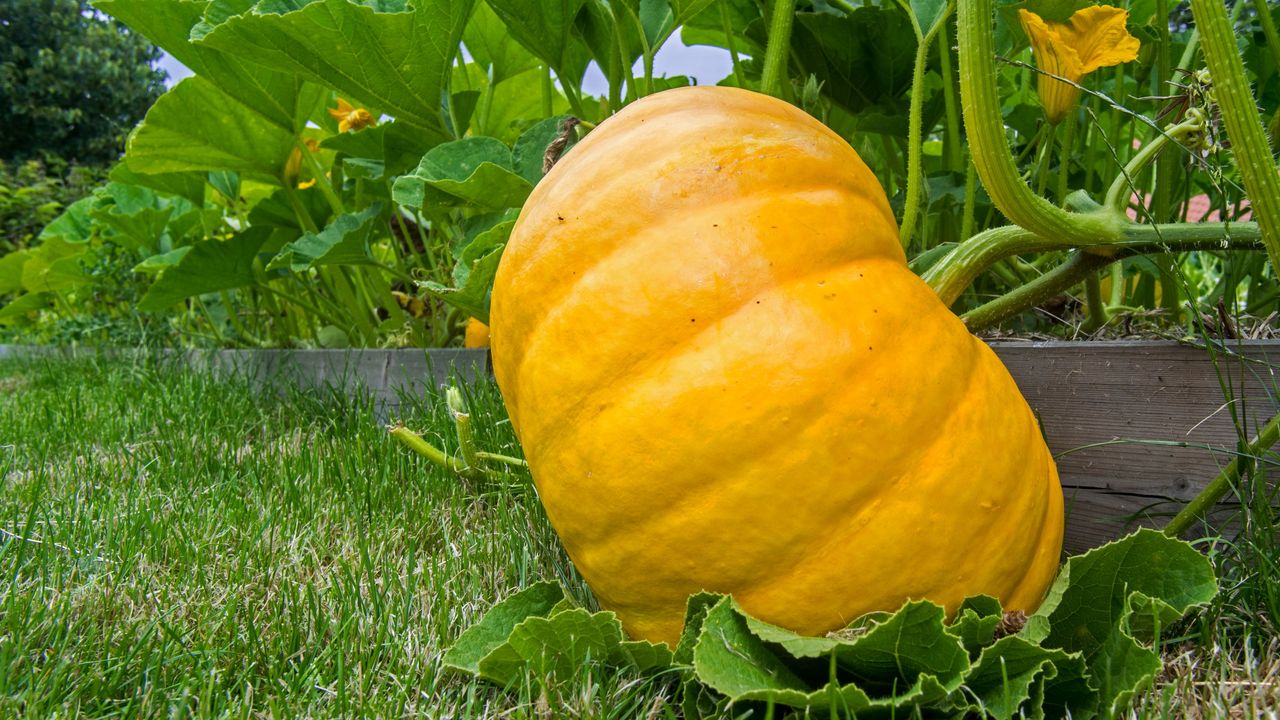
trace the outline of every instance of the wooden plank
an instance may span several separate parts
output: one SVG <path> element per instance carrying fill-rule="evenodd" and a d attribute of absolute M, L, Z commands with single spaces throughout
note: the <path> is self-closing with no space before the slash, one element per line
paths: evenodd
<path fill-rule="evenodd" d="M 1234 455 L 1240 427 L 1249 437 L 1279 409 L 1280 381 L 1274 370 L 1280 359 L 1280 341 L 1251 341 L 1229 355 L 1211 356 L 1205 348 L 1168 341 L 1074 343 L 997 342 L 992 345 L 1039 416 L 1050 447 L 1055 454 L 1068 506 L 1066 549 L 1074 553 L 1102 543 L 1141 525 L 1156 526 L 1202 489 Z"/>
<path fill-rule="evenodd" d="M 1074 553 L 1104 543 L 1140 525 L 1158 525 L 1191 498 L 1231 459 L 1241 430 L 1248 436 L 1280 409 L 1280 379 L 1274 368 L 1280 361 L 1280 341 L 1250 341 L 1215 359 L 1206 349 L 1170 341 L 1076 342 L 1030 342 L 1002 341 L 991 344 L 1039 416 L 1051 450 L 1055 453 L 1067 503 L 1067 550 Z M 484 350 L 417 350 L 288 351 L 252 350 L 196 351 L 185 356 L 193 366 L 223 372 L 237 370 L 267 382 L 337 387 L 351 393 L 357 386 L 373 393 L 384 413 L 394 413 L 401 393 L 421 396 L 428 383 L 443 384 L 452 370 L 469 379 L 492 371 Z M 0 356 L 43 356 L 69 354 L 59 348 L 0 347 Z M 1216 517 L 1230 520 L 1230 507 Z"/>

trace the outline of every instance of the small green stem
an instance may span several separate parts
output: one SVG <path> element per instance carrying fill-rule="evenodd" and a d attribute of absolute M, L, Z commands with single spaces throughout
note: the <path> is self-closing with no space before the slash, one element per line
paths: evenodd
<path fill-rule="evenodd" d="M 1111 184 L 1105 196 L 1104 205 L 1118 213 L 1123 213 L 1127 210 L 1130 199 L 1136 185 L 1136 178 L 1165 148 L 1169 142 L 1179 140 L 1189 134 L 1204 128 L 1203 119 L 1193 119 L 1169 128 L 1146 144 L 1134 155 Z M 1156 218 L 1162 222 L 1165 218 Z"/>
<path fill-rule="evenodd" d="M 1078 124 L 1076 112 L 1071 112 L 1064 120 L 1065 128 L 1065 136 L 1061 145 L 1059 156 L 1059 163 L 1057 175 L 1056 199 L 1059 204 L 1064 204 L 1069 191 L 1069 180 L 1071 160 L 1075 141 L 1076 131 Z"/>
<path fill-rule="evenodd" d="M 1236 456 L 1225 468 L 1162 529 L 1165 534 L 1172 537 L 1180 536 L 1189 530 L 1196 521 L 1210 511 L 1238 482 L 1242 475 L 1252 469 L 1254 459 L 1266 451 L 1280 439 L 1280 415 L 1271 418 L 1241 453 Z"/>
<path fill-rule="evenodd" d="M 345 209 L 341 200 L 334 191 L 327 174 L 301 138 L 295 138 L 295 144 L 300 150 L 303 160 L 311 171 L 313 178 L 335 215 L 341 215 Z"/>
<path fill-rule="evenodd" d="M 944 165 L 949 171 L 957 173 L 962 172 L 965 160 L 961 135 L 962 124 L 952 61 L 952 49 L 948 27 L 949 23 L 944 21 L 942 29 L 937 33 L 941 75 L 943 86 L 946 123 L 944 141 Z"/>
<path fill-rule="evenodd" d="M 767 45 L 762 75 L 762 84 L 761 89 L 763 93 L 784 99 L 783 88 L 787 80 L 787 63 L 790 52 L 790 40 L 795 11 L 796 0 L 775 0 L 767 40 Z"/>
<path fill-rule="evenodd" d="M 528 463 L 522 459 L 504 455 L 482 451 L 477 451 L 475 456 L 479 459 L 517 467 L 528 468 Z"/>
<path fill-rule="evenodd" d="M 1233 27 L 1221 0 L 1191 0 L 1191 7 L 1196 24 L 1200 31 L 1204 56 L 1213 79 L 1215 94 L 1232 147 L 1231 151 L 1235 159 L 1255 217 L 1262 229 L 1262 238 L 1274 271 L 1280 276 L 1280 177 L 1244 68 Z"/>
<path fill-rule="evenodd" d="M 1000 75 L 996 67 L 992 23 L 994 15 L 992 0 L 967 0 L 959 3 L 957 24 L 958 32 L 962 109 L 971 152 L 984 186 L 998 209 L 1011 221 L 1041 236 L 1062 239 L 1067 245 L 1096 242 L 1098 238 L 1115 238 L 1121 234 L 1125 219 L 1108 210 L 1083 214 L 1068 213 L 1032 192 L 1021 177 L 1007 143 L 996 79 Z"/>
<path fill-rule="evenodd" d="M 1254 7 L 1276 69 L 1280 72 L 1280 35 L 1277 31 L 1267 0 L 1253 0 Z"/>
<path fill-rule="evenodd" d="M 965 175 L 965 194 L 960 235 L 960 242 L 968 240 L 972 235 L 975 222 L 976 190 L 976 169 L 971 158 L 966 162 Z"/>
<path fill-rule="evenodd" d="M 389 427 L 389 434 L 407 448 L 438 466 L 467 480 L 478 481 L 486 479 L 487 475 L 480 468 L 468 466 L 428 443 L 418 434 L 401 425 Z"/>
<path fill-rule="evenodd" d="M 465 412 L 465 407 L 461 393 L 456 387 L 448 387 L 445 393 L 446 403 L 455 423 L 460 450 L 465 465 L 469 468 L 481 468 L 471 426 L 469 413 Z"/>
<path fill-rule="evenodd" d="M 1074 252 L 1059 266 L 1030 282 L 961 316 L 971 333 L 989 327 L 1029 309 L 1077 284 L 1089 274 L 1095 272 L 1113 259 L 1084 252 Z"/>
<path fill-rule="evenodd" d="M 737 87 L 746 89 L 746 79 L 743 72 L 736 46 L 736 34 L 733 30 L 728 11 L 728 0 L 717 0 L 722 29 L 725 35 L 726 46 L 729 51 Z"/>
<path fill-rule="evenodd" d="M 912 15 L 912 22 L 917 39 L 917 46 L 914 62 L 912 89 L 909 109 L 907 186 L 899 241 L 905 249 L 909 245 L 917 220 L 923 192 L 922 133 L 922 122 L 924 87 L 924 76 L 932 41 L 940 27 L 945 27 L 952 7 L 948 4 L 943 16 L 930 30 L 928 34 L 923 34 L 916 18 Z"/>
<path fill-rule="evenodd" d="M 1105 326 L 1108 320 L 1108 316 L 1102 300 L 1099 272 L 1096 271 L 1088 274 L 1085 278 L 1086 305 L 1088 310 L 1088 317 L 1082 328 L 1087 332 L 1093 332 Z"/>

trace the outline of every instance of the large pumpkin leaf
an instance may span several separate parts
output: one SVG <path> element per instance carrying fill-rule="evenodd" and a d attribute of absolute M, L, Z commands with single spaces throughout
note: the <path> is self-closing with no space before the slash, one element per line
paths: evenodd
<path fill-rule="evenodd" d="M 491 82 L 496 85 L 511 77 L 526 71 L 538 68 L 538 59 L 521 44 L 511 42 L 511 35 L 501 18 L 492 10 L 487 2 L 478 2 L 463 35 L 463 43 L 475 62 L 488 70 L 488 76 Z"/>
<path fill-rule="evenodd" d="M 147 188 L 164 194 L 182 197 L 197 206 L 203 206 L 207 173 L 195 171 L 181 173 L 149 174 L 137 173 L 130 170 L 126 163 L 122 162 L 113 167 L 108 177 L 113 182 Z"/>
<path fill-rule="evenodd" d="M 908 602 L 895 613 L 870 613 L 844 631 L 824 637 L 806 637 L 749 616 L 729 597 L 702 592 L 689 599 L 684 632 L 673 655 L 654 645 L 632 655 L 645 657 L 648 671 L 669 663 L 683 675 L 681 703 L 689 717 L 726 710 L 727 703 L 756 701 L 804 709 L 810 714 L 868 717 L 1088 717 L 1116 714 L 1151 672 L 1142 639 L 1214 594 L 1213 576 L 1208 561 L 1187 544 L 1152 531 L 1143 531 L 1068 561 L 1044 607 L 1019 635 L 995 637 L 1003 613 L 995 598 L 980 596 L 965 600 L 953 621 L 944 623 L 942 608 L 929 602 Z M 570 667 L 573 659 L 609 657 L 616 665 L 631 642 L 615 637 L 617 618 L 610 612 L 592 614 L 566 608 L 562 590 L 542 583 L 496 607 L 476 628 L 464 634 L 446 658 L 450 667 L 504 682 Z"/>
<path fill-rule="evenodd" d="M 413 173 L 400 177 L 394 184 L 394 200 L 400 204 L 419 209 L 434 205 L 465 205 L 493 210 L 520 206 L 532 190 L 532 185 L 515 171 L 511 150 L 498 139 L 487 137 L 470 137 L 465 139 L 439 145 L 426 153 Z"/>
<path fill-rule="evenodd" d="M 91 195 L 76 201 L 64 209 L 62 213 L 44 228 L 38 237 L 41 242 L 49 242 L 55 240 L 60 240 L 67 243 L 87 243 L 93 235 L 93 225 L 91 212 L 97 201 L 95 197 Z"/>
<path fill-rule="evenodd" d="M 792 38 L 792 50 L 807 72 L 811 72 L 822 85 L 824 95 L 853 113 L 898 102 L 911 86 L 916 40 L 911 20 L 903 9 L 893 4 L 881 5 L 864 5 L 845 16 L 828 13 L 798 13 Z"/>
<path fill-rule="evenodd" d="M 338 90 L 343 97 L 441 135 L 446 134 L 440 111 L 450 72 L 474 0 L 413 0 L 399 12 L 384 12 L 369 6 L 340 0 L 321 0 L 284 14 L 252 12 L 230 17 L 212 29 L 197 45 L 218 49 L 266 67 L 283 70 Z"/>
<path fill-rule="evenodd" d="M 1213 570 L 1207 558 L 1185 543 L 1173 541 L 1159 532 L 1146 529 L 1068 560 L 1039 611 L 1031 618 L 1024 634 L 1032 641 L 1042 640 L 1045 646 L 1080 653 L 1087 664 L 1094 687 L 1101 688 L 1100 708 L 1109 715 L 1149 682 L 1160 669 L 1160 659 L 1155 650 L 1143 644 L 1193 608 L 1210 601 L 1218 591 Z"/>
<path fill-rule="evenodd" d="M 300 131 L 312 106 L 320 97 L 320 88 L 306 88 L 302 79 L 291 73 L 263 67 L 246 61 L 245 57 L 234 51 L 229 52 L 193 43 L 192 35 L 199 36 L 198 26 L 209 27 L 207 18 L 211 15 L 219 21 L 244 11 L 253 2 L 228 3 L 223 0 L 215 2 L 183 0 L 95 0 L 94 6 L 118 19 L 162 48 L 202 78 L 212 83 L 270 122 L 290 131 Z"/>
<path fill-rule="evenodd" d="M 30 292 L 17 297 L 8 303 L 0 307 L 0 325 L 9 325 L 21 322 L 30 313 L 45 308 L 52 304 L 52 296 L 48 293 L 38 292 Z"/>
<path fill-rule="evenodd" d="M 439 299 L 462 310 L 469 315 L 487 324 L 489 320 L 489 313 L 493 283 L 505 244 L 495 248 L 471 262 L 464 285 L 450 288 L 434 282 L 423 283 L 422 287 L 426 292 Z"/>
<path fill-rule="evenodd" d="M 540 678 L 569 675 L 588 662 L 603 663 L 642 672 L 669 667 L 673 656 L 666 646 L 643 641 L 626 641 L 616 615 L 610 612 L 591 613 L 572 606 L 562 588 L 557 583 L 541 582 L 514 595 L 493 607 L 478 624 L 465 631 L 443 658 L 446 666 L 482 677 L 504 686 L 511 686 L 528 673 Z"/>
<path fill-rule="evenodd" d="M 85 283 L 88 279 L 82 265 L 83 256 L 88 252 L 88 242 L 76 241 L 68 241 L 59 236 L 43 237 L 41 244 L 31 249 L 26 261 L 22 266 L 22 287 L 31 293 L 38 293 L 69 289 Z"/>
<path fill-rule="evenodd" d="M 488 4 L 505 25 L 511 37 L 554 70 L 563 81 L 575 85 L 580 82 L 587 63 L 587 53 L 573 33 L 575 21 L 585 0 L 487 0 Z"/>
<path fill-rule="evenodd" d="M 202 294 L 248 286 L 256 282 L 253 264 L 259 250 L 270 235 L 270 230 L 262 228 L 251 228 L 226 240 L 214 239 L 196 242 L 171 266 L 165 269 L 147 291 L 139 304 L 139 310 L 150 311 L 162 310 L 186 298 Z"/>
<path fill-rule="evenodd" d="M 313 267 L 340 264 L 370 264 L 375 263 L 369 251 L 370 237 L 378 226 L 382 208 L 378 203 L 361 212 L 345 214 L 337 217 L 319 233 L 307 233 L 295 241 L 285 246 L 268 264 L 267 269 L 287 268 L 296 273 Z"/>
<path fill-rule="evenodd" d="M 22 289 L 22 268 L 32 254 L 32 250 L 25 249 L 12 252 L 0 257 L 0 296 L 9 293 Z"/>
<path fill-rule="evenodd" d="M 272 184 L 280 184 L 283 167 L 295 145 L 295 136 L 288 130 L 274 124 L 199 76 L 185 79 L 161 96 L 129 139 L 126 156 L 129 169 L 138 173 L 171 173 L 230 170 Z"/>

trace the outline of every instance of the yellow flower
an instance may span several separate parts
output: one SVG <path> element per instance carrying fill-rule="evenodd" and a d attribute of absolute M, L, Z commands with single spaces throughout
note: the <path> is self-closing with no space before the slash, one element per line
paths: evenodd
<path fill-rule="evenodd" d="M 1043 71 L 1038 80 L 1038 92 L 1048 120 L 1056 125 L 1077 105 L 1080 93 L 1078 88 L 1049 76 L 1057 76 L 1078 84 L 1088 74 L 1098 69 L 1136 60 L 1140 46 L 1139 40 L 1128 33 L 1126 26 L 1128 12 L 1120 8 L 1104 5 L 1081 8 L 1071 16 L 1068 23 L 1048 22 L 1035 13 L 1019 8 L 1020 22 L 1031 43 L 1037 66 Z"/>
<path fill-rule="evenodd" d="M 375 125 L 376 121 L 368 110 L 363 108 L 355 108 L 345 100 L 339 97 L 337 101 L 337 108 L 328 109 L 329 114 L 339 121 L 339 132 L 344 133 L 350 130 L 359 130 Z"/>
<path fill-rule="evenodd" d="M 304 190 L 314 186 L 316 184 L 316 180 L 313 178 L 296 184 L 296 188 L 300 190 Z"/>
<path fill-rule="evenodd" d="M 286 182 L 296 182 L 296 189 L 307 189 L 315 184 L 315 178 L 297 183 L 302 167 L 302 153 L 300 148 L 294 146 L 286 162 L 283 173 Z M 310 152 L 318 152 L 320 148 L 318 142 L 312 138 L 306 138 L 302 141 Z"/>

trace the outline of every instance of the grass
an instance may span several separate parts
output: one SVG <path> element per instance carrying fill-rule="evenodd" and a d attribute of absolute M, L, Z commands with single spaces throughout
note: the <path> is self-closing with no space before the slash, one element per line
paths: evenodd
<path fill-rule="evenodd" d="M 0 717 L 330 717 L 679 718 L 673 678 L 644 679 L 593 666 L 543 687 L 532 678 L 508 692 L 443 669 L 441 652 L 497 600 L 539 579 L 558 579 L 588 608 L 594 603 L 564 554 L 525 476 L 511 475 L 502 484 L 468 485 L 392 443 L 374 404 L 337 393 L 264 393 L 242 380 L 222 381 L 157 365 L 88 360 L 72 362 L 0 362 Z M 1225 575 L 1224 593 L 1166 649 L 1167 670 L 1131 711 L 1134 718 L 1276 717 L 1280 703 L 1280 643 L 1268 609 L 1280 591 L 1270 548 L 1246 537 L 1235 546 L 1215 545 L 1214 555 Z M 520 455 L 495 386 L 483 381 L 465 389 L 479 445 L 494 452 Z M 452 450 L 454 431 L 441 397 L 405 398 L 398 414 L 409 427 Z"/>
<path fill-rule="evenodd" d="M 441 650 L 499 599 L 537 579 L 560 578 L 585 604 L 590 602 L 524 478 L 494 488 L 468 487 L 393 444 L 372 403 L 337 396 L 265 395 L 243 382 L 224 383 L 163 368 L 104 362 L 9 364 L 0 367 L 0 717 L 484 717 L 545 717 L 540 708 L 557 706 L 560 716 L 643 717 L 671 691 L 667 683 L 590 672 L 559 687 L 558 697 L 541 697 L 532 684 L 507 695 L 442 669 Z M 486 448 L 519 454 L 495 387 L 484 382 L 468 389 L 479 442 Z M 409 426 L 448 443 L 453 428 L 439 397 L 407 398 L 401 414 Z"/>

